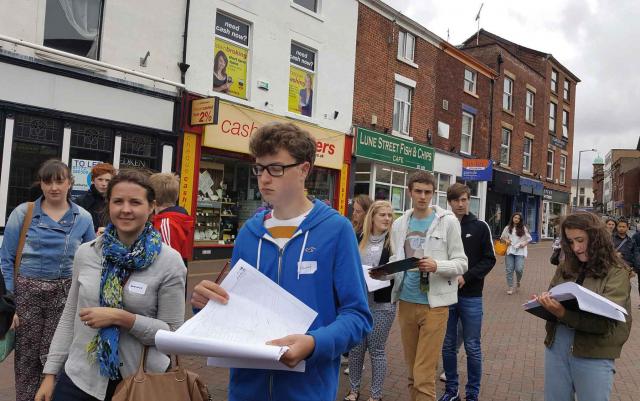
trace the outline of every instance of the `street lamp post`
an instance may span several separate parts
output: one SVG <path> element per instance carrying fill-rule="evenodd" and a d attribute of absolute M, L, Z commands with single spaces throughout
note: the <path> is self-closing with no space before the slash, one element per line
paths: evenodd
<path fill-rule="evenodd" d="M 574 204 L 572 199 L 572 210 L 576 209 L 578 205 L 579 193 L 580 170 L 581 158 L 581 154 L 584 152 L 597 152 L 597 150 L 595 149 L 590 149 L 586 150 L 580 150 L 579 153 L 578 169 L 577 174 L 576 191 L 575 204 Z"/>

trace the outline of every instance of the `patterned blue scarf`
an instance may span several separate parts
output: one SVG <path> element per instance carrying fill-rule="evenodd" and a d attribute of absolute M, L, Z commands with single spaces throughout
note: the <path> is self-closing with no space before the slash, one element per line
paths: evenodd
<path fill-rule="evenodd" d="M 123 286 L 133 271 L 145 269 L 153 263 L 160 252 L 162 243 L 160 235 L 150 223 L 146 223 L 144 230 L 130 248 L 125 245 L 118 239 L 115 227 L 111 223 L 107 226 L 103 235 L 103 249 L 102 272 L 100 286 L 100 306 L 123 309 Z M 117 381 L 120 377 L 119 371 L 120 363 L 118 350 L 120 330 L 119 326 L 110 326 L 99 329 L 98 333 L 87 346 L 90 362 L 99 361 L 101 375 Z"/>

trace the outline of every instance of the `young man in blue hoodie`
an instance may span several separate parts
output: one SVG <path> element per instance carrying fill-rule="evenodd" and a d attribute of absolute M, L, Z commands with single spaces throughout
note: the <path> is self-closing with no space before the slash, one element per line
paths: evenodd
<path fill-rule="evenodd" d="M 231 264 L 243 259 L 318 313 L 308 332 L 272 340 L 271 344 L 290 347 L 280 360 L 291 368 L 306 359 L 306 371 L 301 373 L 278 370 L 230 369 L 229 401 L 250 400 L 334 400 L 337 392 L 341 354 L 361 342 L 371 330 L 372 320 L 367 304 L 366 291 L 357 243 L 350 222 L 320 201 L 311 202 L 304 194 L 305 182 L 315 162 L 316 143 L 309 133 L 290 123 L 272 123 L 262 127 L 253 134 L 250 143 L 250 151 L 256 159 L 251 171 L 257 176 L 259 189 L 264 200 L 274 208 L 258 213 L 244 224 L 236 240 Z M 201 309 L 209 299 L 225 304 L 229 296 L 221 287 L 210 281 L 203 281 L 195 287 L 192 299 L 192 305 Z"/>

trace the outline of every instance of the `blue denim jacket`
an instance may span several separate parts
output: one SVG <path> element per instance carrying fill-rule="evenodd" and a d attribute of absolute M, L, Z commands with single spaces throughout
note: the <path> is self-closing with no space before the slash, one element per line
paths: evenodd
<path fill-rule="evenodd" d="M 91 214 L 71 201 L 69 211 L 59 221 L 55 221 L 42 211 L 41 205 L 42 197 L 35 202 L 31 224 L 27 232 L 27 236 L 23 251 L 19 272 L 19 276 L 36 279 L 51 280 L 72 277 L 73 259 L 76 251 L 80 244 L 94 239 L 95 235 Z M 1 269 L 8 291 L 14 292 L 14 265 L 17 247 L 23 222 L 27 209 L 27 203 L 23 203 L 14 209 L 10 215 L 5 228 L 4 238 L 0 252 Z"/>

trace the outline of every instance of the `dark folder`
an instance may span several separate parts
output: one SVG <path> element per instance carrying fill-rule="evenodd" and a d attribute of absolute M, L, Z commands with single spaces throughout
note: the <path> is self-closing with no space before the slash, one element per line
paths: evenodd
<path fill-rule="evenodd" d="M 525 311 L 526 311 L 545 320 L 554 322 L 558 320 L 556 317 L 546 309 L 540 305 L 527 309 L 525 306 Z M 577 299 L 574 298 L 561 301 L 559 302 L 568 310 L 580 310 L 579 308 Z"/>
<path fill-rule="evenodd" d="M 417 267 L 417 262 L 421 259 L 414 257 L 405 259 L 389 263 L 376 267 L 370 269 L 371 272 L 381 272 L 387 275 L 412 269 Z"/>

